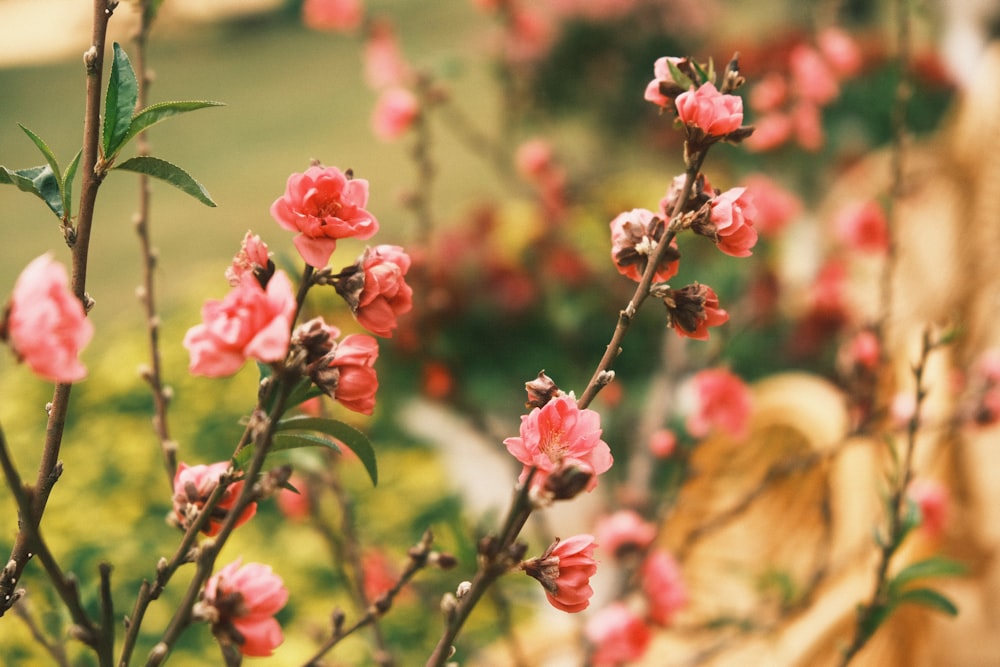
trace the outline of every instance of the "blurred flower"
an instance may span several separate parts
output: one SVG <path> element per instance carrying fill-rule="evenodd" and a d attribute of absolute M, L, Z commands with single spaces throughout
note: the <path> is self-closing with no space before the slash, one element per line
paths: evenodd
<path fill-rule="evenodd" d="M 745 187 L 752 195 L 756 213 L 754 220 L 754 227 L 764 236 L 775 236 L 781 233 L 788 224 L 798 216 L 802 209 L 802 203 L 796 194 L 784 188 L 775 181 L 762 173 L 754 173 L 744 179 Z"/>
<path fill-rule="evenodd" d="M 750 107 L 755 111 L 762 113 L 775 111 L 783 106 L 788 98 L 789 93 L 787 80 L 783 75 L 776 72 L 771 72 L 760 79 L 751 90 L 748 99 Z"/>
<path fill-rule="evenodd" d="M 305 261 L 315 268 L 324 268 L 336 247 L 337 239 L 348 238 L 368 239 L 376 233 L 379 225 L 374 216 L 364 208 L 368 201 L 369 185 L 366 179 L 355 179 L 334 167 L 312 166 L 303 173 L 292 174 L 288 179 L 285 194 L 273 203 L 270 210 L 272 216 L 282 228 L 300 233 L 294 238 L 294 244 Z"/>
<path fill-rule="evenodd" d="M 912 392 L 899 392 L 894 395 L 890 405 L 889 412 L 894 426 L 898 429 L 906 429 L 916 413 L 917 406 L 915 397 Z"/>
<path fill-rule="evenodd" d="M 93 324 L 87 319 L 83 305 L 70 290 L 67 270 L 47 253 L 33 260 L 24 268 L 15 283 L 5 317 L 0 324 L 0 339 L 7 339 L 19 361 L 24 361 L 37 376 L 56 383 L 72 383 L 83 379 L 88 372 L 79 359 L 79 354 L 93 336 Z"/>
<path fill-rule="evenodd" d="M 274 264 L 269 258 L 268 246 L 264 243 L 259 235 L 254 235 L 251 231 L 247 231 L 238 253 L 234 256 L 232 265 L 226 271 L 225 275 L 231 286 L 237 286 L 245 274 L 252 274 L 264 287 L 274 271 Z"/>
<path fill-rule="evenodd" d="M 377 374 L 373 366 L 378 356 L 379 350 L 377 340 L 364 334 L 353 334 L 347 336 L 337 344 L 333 351 L 310 367 L 309 373 L 318 387 L 350 410 L 369 415 L 373 413 L 378 385 Z"/>
<path fill-rule="evenodd" d="M 706 135 L 713 137 L 722 137 L 739 129 L 743 119 L 742 98 L 734 95 L 721 94 L 712 82 L 706 82 L 697 89 L 680 94 L 675 101 L 678 117 L 686 126 L 697 128 Z"/>
<path fill-rule="evenodd" d="M 302 7 L 303 22 L 308 28 L 316 30 L 338 32 L 351 32 L 360 26 L 364 13 L 364 8 L 361 0 L 304 0 Z"/>
<path fill-rule="evenodd" d="M 392 24 L 384 19 L 375 19 L 369 28 L 364 50 L 364 74 L 366 83 L 372 88 L 377 90 L 394 86 L 404 86 L 409 83 L 412 75 L 409 65 L 401 53 Z"/>
<path fill-rule="evenodd" d="M 533 466 L 538 469 L 532 481 L 533 488 L 542 488 L 549 476 L 580 471 L 589 475 L 585 490 L 590 491 L 597 486 L 597 476 L 607 471 L 611 467 L 613 460 L 608 446 L 601 438 L 600 418 L 597 412 L 587 409 L 580 410 L 573 395 L 561 395 L 552 399 L 541 408 L 535 408 L 521 418 L 520 437 L 508 437 L 504 442 L 509 452 L 524 465 L 519 481 L 524 482 Z"/>
<path fill-rule="evenodd" d="M 193 374 L 211 377 L 222 377 L 236 373 L 247 359 L 253 359 L 266 363 L 281 362 L 288 352 L 291 324 L 296 308 L 296 298 L 290 281 L 283 271 L 277 271 L 269 282 L 265 291 L 251 273 L 244 275 L 239 284 L 231 289 L 222 301 L 208 300 L 202 307 L 203 323 L 190 328 L 186 334 L 183 343 L 190 355 L 189 371 Z"/>
<path fill-rule="evenodd" d="M 372 126 L 376 137 L 383 141 L 391 141 L 397 139 L 407 132 L 420 113 L 420 104 L 415 94 L 405 88 L 393 87 L 383 91 L 377 100 L 372 119 Z"/>
<path fill-rule="evenodd" d="M 442 399 L 451 394 L 454 389 L 455 381 L 453 374 L 447 366 L 441 362 L 429 361 L 423 365 L 422 380 L 422 389 L 425 396 L 432 399 Z"/>
<path fill-rule="evenodd" d="M 622 602 L 615 602 L 597 612 L 588 619 L 585 628 L 586 639 L 596 648 L 590 660 L 595 667 L 615 667 L 641 658 L 646 651 L 652 638 L 652 633 L 643 620 L 639 617 Z"/>
<path fill-rule="evenodd" d="M 656 525 L 646 521 L 636 511 L 627 509 L 618 511 L 598 519 L 595 530 L 598 541 L 604 550 L 610 553 L 616 558 L 621 558 L 631 552 L 640 552 L 646 549 L 652 542 L 656 535 Z"/>
<path fill-rule="evenodd" d="M 383 337 L 391 337 L 394 329 L 398 326 L 398 317 L 413 308 L 412 289 L 404 280 L 411 264 L 410 256 L 400 247 L 392 245 L 379 245 L 372 248 L 367 248 L 355 265 L 344 271 L 345 278 L 336 283 L 337 292 L 342 296 L 351 308 L 358 322 L 370 332 Z"/>
<path fill-rule="evenodd" d="M 735 257 L 745 257 L 752 254 L 751 249 L 756 243 L 758 236 L 753 226 L 757 212 L 752 198 L 745 187 L 736 187 L 720 194 L 711 200 L 710 224 L 696 224 L 691 228 L 695 232 L 712 238 L 721 252 Z"/>
<path fill-rule="evenodd" d="M 751 151 L 766 151 L 774 149 L 788 141 L 794 130 L 791 117 L 787 114 L 779 112 L 770 112 L 760 118 L 754 123 L 755 131 L 750 137 L 746 139 L 745 144 Z"/>
<path fill-rule="evenodd" d="M 921 517 L 921 530 L 926 533 L 928 537 L 935 539 L 942 536 L 947 526 L 950 500 L 948 489 L 938 481 L 929 479 L 914 479 L 908 486 L 907 495 L 919 506 Z"/>
<path fill-rule="evenodd" d="M 657 245 L 664 236 L 666 227 L 664 221 L 651 211 L 639 208 L 618 215 L 610 223 L 612 247 L 611 256 L 619 273 L 637 282 L 641 280 L 649 259 L 656 251 Z M 670 246 L 663 255 L 654 275 L 654 282 L 663 282 L 674 276 L 678 271 L 680 255 L 677 249 L 676 239 L 672 239 Z"/>
<path fill-rule="evenodd" d="M 639 573 L 643 590 L 648 603 L 648 615 L 653 622 L 661 626 L 669 626 L 676 612 L 688 603 L 688 592 L 681 575 L 680 568 L 671 554 L 666 551 L 658 549 L 649 554 L 640 568 Z"/>
<path fill-rule="evenodd" d="M 789 66 L 792 79 L 792 85 L 797 96 L 801 99 L 817 105 L 824 105 L 836 98 L 839 93 L 839 87 L 836 77 L 818 51 L 810 46 L 799 44 L 792 49 L 789 55 Z"/>
<path fill-rule="evenodd" d="M 270 656 L 283 641 L 282 629 L 274 616 L 287 602 L 288 592 L 281 578 L 275 574 L 270 566 L 258 563 L 242 564 L 240 558 L 220 570 L 207 581 L 200 600 L 195 607 L 195 616 L 208 621 L 212 624 L 212 632 L 223 646 L 236 646 L 242 655 L 254 657 Z"/>
<path fill-rule="evenodd" d="M 393 564 L 384 552 L 378 549 L 369 549 L 362 555 L 361 560 L 363 584 L 366 598 L 370 602 L 375 601 L 393 588 L 399 578 L 398 574 L 394 569 Z"/>
<path fill-rule="evenodd" d="M 842 207 L 836 214 L 834 220 L 835 231 L 839 239 L 847 246 L 856 251 L 872 254 L 880 254 L 888 251 L 889 241 L 888 225 L 884 209 L 875 201 L 870 200 L 863 202 L 852 202 Z"/>
<path fill-rule="evenodd" d="M 843 347 L 841 351 L 842 363 L 846 370 L 860 367 L 871 371 L 876 369 L 879 361 L 881 348 L 880 342 L 874 331 L 865 329 L 856 333 Z"/>
<path fill-rule="evenodd" d="M 555 39 L 556 33 L 556 28 L 551 18 L 539 11 L 513 6 L 509 8 L 509 15 L 506 19 L 506 28 L 504 48 L 505 57 L 512 63 L 521 64 L 539 60 L 549 51 Z"/>
<path fill-rule="evenodd" d="M 287 482 L 297 491 L 286 488 L 282 488 L 277 495 L 276 502 L 280 512 L 289 520 L 296 522 L 305 520 L 310 514 L 312 504 L 310 497 L 306 478 L 294 473 Z"/>
<path fill-rule="evenodd" d="M 857 74 L 862 64 L 862 55 L 857 44 L 845 30 L 835 26 L 824 28 L 817 38 L 819 48 L 826 61 L 840 78 L 845 78 Z"/>
<path fill-rule="evenodd" d="M 209 498 L 218 486 L 220 477 L 228 472 L 231 466 L 230 462 L 225 461 L 212 464 L 189 466 L 182 462 L 178 466 L 173 482 L 173 507 L 174 517 L 178 525 L 185 530 L 197 519 Z M 234 506 L 243 488 L 244 481 L 238 479 L 227 486 L 221 498 L 212 511 L 211 517 L 201 531 L 210 537 L 216 535 Z M 256 502 L 252 502 L 244 509 L 236 522 L 236 526 L 242 525 L 255 515 L 257 507 Z"/>
<path fill-rule="evenodd" d="M 594 559 L 595 539 L 592 535 L 582 534 L 562 540 L 558 539 L 539 557 L 521 562 L 521 568 L 525 573 L 539 581 L 545 590 L 546 596 L 551 605 L 558 609 L 571 613 L 575 613 L 586 609 L 593 594 L 593 590 L 589 584 L 589 579 L 597 572 L 597 563 Z"/>
<path fill-rule="evenodd" d="M 746 438 L 752 406 L 752 400 L 749 388 L 738 376 L 724 368 L 717 368 L 700 371 L 693 376 L 691 383 L 694 392 L 695 406 L 686 421 L 686 428 L 693 437 L 704 438 L 714 430 L 718 429 L 735 439 Z"/>
<path fill-rule="evenodd" d="M 649 448 L 653 455 L 659 458 L 666 458 L 672 455 L 676 448 L 677 442 L 677 436 L 672 430 L 664 428 L 665 429 L 659 429 L 652 434 L 648 444 Z"/>
<path fill-rule="evenodd" d="M 729 317 L 728 313 L 720 307 L 718 298 L 714 290 L 706 285 L 695 283 L 677 290 L 666 288 L 662 295 L 668 314 L 668 325 L 674 329 L 678 336 L 707 341 L 709 337 L 708 327 L 718 326 L 728 321 Z"/>
<path fill-rule="evenodd" d="M 824 138 L 821 115 L 818 106 L 808 101 L 801 101 L 794 106 L 791 111 L 791 121 L 794 131 L 796 140 L 803 149 L 815 152 L 823 146 Z"/>

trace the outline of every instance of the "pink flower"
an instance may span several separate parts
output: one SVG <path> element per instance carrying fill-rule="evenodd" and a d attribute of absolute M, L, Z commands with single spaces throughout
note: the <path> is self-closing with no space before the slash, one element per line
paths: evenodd
<path fill-rule="evenodd" d="M 751 249 L 756 243 L 758 235 L 753 226 L 753 220 L 757 212 L 752 198 L 744 187 L 736 187 L 719 194 L 711 201 L 710 228 L 720 251 L 733 257 L 745 257 L 752 254 Z"/>
<path fill-rule="evenodd" d="M 372 119 L 372 126 L 376 137 L 383 141 L 391 141 L 400 137 L 408 131 L 420 113 L 420 106 L 417 97 L 407 89 L 396 87 L 387 89 L 381 93 L 376 103 Z"/>
<path fill-rule="evenodd" d="M 504 48 L 506 58 L 512 63 L 523 64 L 538 60 L 547 53 L 555 39 L 555 27 L 551 18 L 535 9 L 526 9 L 511 3 L 509 15 L 506 20 L 507 24 Z"/>
<path fill-rule="evenodd" d="M 722 137 L 738 129 L 743 121 L 743 110 L 742 99 L 737 96 L 720 93 L 712 82 L 706 82 L 696 89 L 683 93 L 676 98 L 675 102 L 679 119 L 687 126 L 697 128 L 707 135 L 714 137 Z"/>
<path fill-rule="evenodd" d="M 678 87 L 678 85 L 673 79 L 668 63 L 672 63 L 676 66 L 682 63 L 683 59 L 678 57 L 660 57 L 654 63 L 654 79 L 648 83 L 644 95 L 644 99 L 661 107 L 669 109 L 673 107 L 674 101 L 672 96 L 665 95 L 661 90 L 661 84 L 667 87 Z"/>
<path fill-rule="evenodd" d="M 843 30 L 837 27 L 827 27 L 818 35 L 818 46 L 826 61 L 840 77 L 848 77 L 858 73 L 862 64 L 862 55 L 856 42 Z"/>
<path fill-rule="evenodd" d="M 270 210 L 272 216 L 284 229 L 299 232 L 293 242 L 305 261 L 316 269 L 325 267 L 340 238 L 368 239 L 377 232 L 379 225 L 374 216 L 364 208 L 368 201 L 369 185 L 367 180 L 352 178 L 335 167 L 312 166 L 303 173 L 292 174 L 288 180 L 285 194 L 273 203 Z"/>
<path fill-rule="evenodd" d="M 921 516 L 921 528 L 930 538 L 935 539 L 942 536 L 947 525 L 949 512 L 949 493 L 947 487 L 937 481 L 928 479 L 915 479 L 909 484 L 908 495 L 919 507 Z"/>
<path fill-rule="evenodd" d="M 785 189 L 772 179 L 761 173 L 750 174 L 745 179 L 746 190 L 753 194 L 753 202 L 756 209 L 756 215 L 753 219 L 754 226 L 760 234 L 768 236 L 778 235 L 802 211 L 802 203 L 795 194 Z"/>
<path fill-rule="evenodd" d="M 814 152 L 822 147 L 824 140 L 824 136 L 820 111 L 818 105 L 805 101 L 801 101 L 793 107 L 790 118 L 795 134 L 796 140 L 803 149 Z"/>
<path fill-rule="evenodd" d="M 368 85 L 376 90 L 393 86 L 404 86 L 409 82 L 412 74 L 408 64 L 402 55 L 391 23 L 383 19 L 379 19 L 372 22 L 364 50 L 364 70 L 365 80 Z"/>
<path fill-rule="evenodd" d="M 554 542 L 542 556 L 524 561 L 521 566 L 525 573 L 539 581 L 545 590 L 549 603 L 556 608 L 569 613 L 579 612 L 587 608 L 593 592 L 588 580 L 597 572 L 597 563 L 594 559 L 595 539 L 592 535 L 582 534 Z"/>
<path fill-rule="evenodd" d="M 664 550 L 655 550 L 647 556 L 639 571 L 643 590 L 648 603 L 648 615 L 653 622 L 661 626 L 669 626 L 676 612 L 688 603 L 688 592 L 681 576 L 680 568 L 672 556 Z"/>
<path fill-rule="evenodd" d="M 799 98 L 817 105 L 825 105 L 839 95 L 839 88 L 836 77 L 819 53 L 811 47 L 801 44 L 794 47 L 789 55 L 789 63 L 794 89 Z"/>
<path fill-rule="evenodd" d="M 658 430 L 653 433 L 648 444 L 649 448 L 653 455 L 659 458 L 667 458 L 675 451 L 677 443 L 677 436 L 672 430 L 664 428 Z"/>
<path fill-rule="evenodd" d="M 598 520 L 595 531 L 602 548 L 617 558 L 621 558 L 630 552 L 645 550 L 652 542 L 656 535 L 656 526 L 646 521 L 634 510 L 620 510 Z"/>
<path fill-rule="evenodd" d="M 83 379 L 88 371 L 79 360 L 79 354 L 93 336 L 93 325 L 87 318 L 82 304 L 70 290 L 67 270 L 47 253 L 30 262 L 19 275 L 12 293 L 6 316 L 0 324 L 0 337 L 8 340 L 17 359 L 26 363 L 35 374 L 47 380 L 58 383 L 72 383 Z"/>
<path fill-rule="evenodd" d="M 303 21 L 308 28 L 316 30 L 338 32 L 351 32 L 359 27 L 364 13 L 364 8 L 361 0 L 305 0 L 302 6 Z"/>
<path fill-rule="evenodd" d="M 657 244 L 664 236 L 666 228 L 664 220 L 651 211 L 644 209 L 634 209 L 616 216 L 610 223 L 612 247 L 611 253 L 612 258 L 619 273 L 639 283 L 650 256 L 655 252 Z M 663 282 L 674 276 L 678 271 L 680 255 L 674 238 L 660 262 L 654 275 L 654 282 Z"/>
<path fill-rule="evenodd" d="M 530 181 L 537 181 L 553 168 L 554 158 L 552 144 L 545 138 L 534 138 L 523 143 L 518 147 L 515 157 L 515 163 L 520 174 Z"/>
<path fill-rule="evenodd" d="M 695 408 L 688 416 L 685 427 L 692 436 L 701 438 L 706 436 L 715 429 L 719 429 L 734 439 L 743 439 L 747 434 L 752 406 L 752 398 L 748 387 L 738 376 L 723 367 L 697 372 L 692 379 L 695 399 Z"/>
<path fill-rule="evenodd" d="M 182 462 L 178 466 L 173 483 L 174 492 L 173 499 L 174 518 L 179 526 L 185 530 L 197 519 L 209 498 L 219 484 L 220 477 L 229 471 L 231 464 L 227 461 L 212 464 L 189 466 Z M 222 498 L 215 507 L 208 522 L 202 527 L 202 532 L 210 537 L 216 535 L 235 504 L 243 488 L 244 481 L 240 480 L 228 485 L 223 493 Z M 236 522 L 236 526 L 242 525 L 255 515 L 257 507 L 256 502 L 252 502 L 244 509 Z"/>
<path fill-rule="evenodd" d="M 183 342 L 190 354 L 190 373 L 212 377 L 222 377 L 236 373 L 247 359 L 253 359 L 266 363 L 282 362 L 288 351 L 292 319 L 296 308 L 296 299 L 291 282 L 283 271 L 277 271 L 269 281 L 265 290 L 251 274 L 244 275 L 239 284 L 230 291 L 222 301 L 208 300 L 202 308 L 203 323 L 189 329 Z"/>
<path fill-rule="evenodd" d="M 782 74 L 772 72 L 761 79 L 752 89 L 749 96 L 749 104 L 752 109 L 761 113 L 775 111 L 783 106 L 788 98 L 788 81 Z"/>
<path fill-rule="evenodd" d="M 338 343 L 329 362 L 328 368 L 337 371 L 338 376 L 331 394 L 333 398 L 349 409 L 367 415 L 372 414 L 375 404 L 375 395 L 378 388 L 378 380 L 374 365 L 379 353 L 378 344 L 374 338 L 361 334 L 351 334 Z"/>
<path fill-rule="evenodd" d="M 295 491 L 283 487 L 277 495 L 276 500 L 279 511 L 288 519 L 295 522 L 302 521 L 309 517 L 312 505 L 306 479 L 294 473 L 289 480 L 289 484 L 297 490 Z M 318 397 L 310 400 L 318 400 Z M 298 406 L 302 408 L 304 404 Z"/>
<path fill-rule="evenodd" d="M 864 202 L 853 202 L 841 208 L 835 216 L 834 223 L 837 235 L 844 244 L 856 251 L 873 254 L 885 253 L 889 245 L 888 223 L 882 207 L 876 202 L 871 200 Z"/>
<path fill-rule="evenodd" d="M 601 438 L 600 418 L 597 412 L 587 409 L 579 410 L 573 395 L 563 395 L 554 398 L 540 408 L 535 408 L 521 419 L 520 436 L 503 440 L 509 452 L 525 466 L 519 479 L 523 483 L 533 467 L 538 469 L 532 482 L 534 488 L 541 488 L 549 476 L 569 470 L 578 470 L 590 475 L 585 490 L 590 491 L 597 486 L 597 476 L 607 471 L 611 466 L 613 461 L 609 447 Z"/>
<path fill-rule="evenodd" d="M 226 277 L 231 286 L 238 286 L 244 274 L 258 275 L 262 276 L 266 275 L 270 261 L 269 257 L 268 246 L 264 243 L 259 235 L 254 235 L 249 230 L 243 239 L 240 250 L 234 257 L 232 265 L 226 271 Z"/>
<path fill-rule="evenodd" d="M 664 297 L 664 303 L 668 312 L 668 325 L 672 327 L 679 337 L 686 337 L 698 340 L 707 340 L 709 336 L 708 328 L 718 326 L 728 321 L 729 315 L 720 305 L 718 298 L 713 289 L 706 285 L 695 283 L 676 290 L 669 290 Z"/>
<path fill-rule="evenodd" d="M 794 129 L 791 117 L 785 113 L 775 112 L 769 112 L 754 123 L 755 132 L 743 142 L 752 151 L 767 151 L 775 149 L 788 141 L 792 135 Z"/>
<path fill-rule="evenodd" d="M 848 368 L 861 367 L 872 371 L 876 369 L 880 358 L 880 341 L 873 331 L 866 329 L 859 332 L 847 343 L 842 351 L 844 365 Z"/>
<path fill-rule="evenodd" d="M 354 313 L 359 323 L 372 333 L 385 337 L 391 337 L 393 329 L 397 328 L 397 317 L 413 309 L 412 288 L 406 283 L 404 278 L 412 262 L 409 256 L 400 246 L 380 245 L 365 251 L 360 262 L 364 275 L 364 286 L 360 293 Z"/>
<path fill-rule="evenodd" d="M 652 638 L 652 634 L 648 626 L 631 610 L 623 602 L 615 602 L 594 614 L 586 623 L 585 634 L 589 642 L 596 648 L 591 658 L 592 664 L 596 667 L 608 666 L 615 667 L 641 658 L 646 651 Z"/>
<path fill-rule="evenodd" d="M 242 564 L 240 558 L 220 570 L 207 581 L 200 601 L 196 607 L 196 614 L 212 623 L 212 632 L 222 644 L 228 646 L 235 645 L 243 655 L 254 657 L 270 656 L 283 641 L 282 629 L 274 616 L 287 602 L 288 592 L 281 578 L 275 574 L 270 566 L 258 563 Z"/>

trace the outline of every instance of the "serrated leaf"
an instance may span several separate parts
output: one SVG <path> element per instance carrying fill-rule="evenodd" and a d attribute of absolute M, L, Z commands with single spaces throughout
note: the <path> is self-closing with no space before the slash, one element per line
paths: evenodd
<path fill-rule="evenodd" d="M 58 182 L 61 182 L 61 175 L 58 163 L 54 155 L 44 141 L 29 129 L 19 123 L 18 125 L 26 135 L 27 135 L 40 151 L 52 170 Z"/>
<path fill-rule="evenodd" d="M 116 41 L 113 45 L 113 61 L 105 101 L 105 115 L 103 129 L 103 148 L 105 161 L 112 161 L 124 144 L 124 139 L 130 127 L 138 96 L 138 83 L 128 56 Z"/>
<path fill-rule="evenodd" d="M 373 485 L 377 485 L 378 477 L 376 455 L 371 443 L 363 433 L 346 423 L 336 420 L 322 418 L 302 417 L 295 416 L 282 420 L 276 425 L 276 433 L 299 432 L 309 432 L 322 433 L 332 437 L 353 451 L 362 462 L 372 481 Z"/>
<path fill-rule="evenodd" d="M 46 165 L 20 170 L 13 171 L 5 167 L 0 166 L 0 184 L 11 184 L 23 191 L 33 194 L 41 199 L 60 220 L 64 217 L 59 185 L 50 165 Z"/>
<path fill-rule="evenodd" d="M 213 101 L 168 101 L 149 106 L 136 113 L 132 118 L 128 129 L 121 142 L 121 147 L 123 147 L 142 131 L 172 116 L 205 108 L 224 106 L 224 103 Z"/>
<path fill-rule="evenodd" d="M 689 77 L 685 74 L 668 58 L 667 61 L 667 65 L 674 82 L 686 90 L 694 86 L 694 84 Z"/>
<path fill-rule="evenodd" d="M 215 207 L 216 205 L 205 188 L 191 177 L 188 173 L 181 168 L 164 160 L 148 156 L 136 156 L 114 167 L 117 169 L 142 173 L 165 181 L 197 199 L 208 206 Z"/>
<path fill-rule="evenodd" d="M 927 607 L 951 616 L 957 616 L 959 610 L 949 598 L 935 590 L 927 588 L 917 588 L 904 591 L 894 598 L 894 602 L 898 605 L 907 603 L 916 604 Z"/>
<path fill-rule="evenodd" d="M 917 580 L 935 577 L 951 577 L 960 576 L 966 573 L 967 569 L 964 564 L 954 560 L 938 556 L 934 556 L 908 565 L 892 578 L 890 585 L 891 590 L 900 590 L 908 584 Z"/>
<path fill-rule="evenodd" d="M 62 189 L 61 187 L 63 208 L 65 217 L 70 217 L 72 209 L 72 203 L 73 183 L 80 161 L 82 154 L 82 148 L 69 164 L 63 176 Z"/>

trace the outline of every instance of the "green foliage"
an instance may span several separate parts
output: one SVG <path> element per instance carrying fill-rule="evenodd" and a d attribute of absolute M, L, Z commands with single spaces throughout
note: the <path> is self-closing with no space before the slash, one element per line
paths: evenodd
<path fill-rule="evenodd" d="M 113 44 L 113 60 L 106 93 L 102 139 L 103 154 L 106 160 L 111 161 L 124 145 L 125 137 L 128 133 L 138 96 L 138 83 L 129 59 L 127 55 L 117 42 Z"/>
<path fill-rule="evenodd" d="M 149 156 L 136 156 L 114 167 L 117 169 L 141 173 L 167 182 L 209 206 L 216 207 L 215 203 L 205 188 L 180 167 L 161 159 Z"/>

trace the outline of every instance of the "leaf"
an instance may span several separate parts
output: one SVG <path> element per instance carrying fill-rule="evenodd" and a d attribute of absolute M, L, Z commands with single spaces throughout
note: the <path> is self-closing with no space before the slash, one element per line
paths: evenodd
<path fill-rule="evenodd" d="M 62 199 L 58 182 L 51 167 L 47 165 L 13 171 L 5 167 L 0 166 L 0 184 L 13 184 L 21 190 L 33 194 L 43 200 L 61 221 L 63 217 Z"/>
<path fill-rule="evenodd" d="M 183 169 L 171 163 L 161 159 L 148 156 L 136 156 L 116 166 L 115 168 L 145 174 L 165 181 L 197 199 L 208 206 L 215 207 L 215 203 L 203 186 L 196 181 Z"/>
<path fill-rule="evenodd" d="M 963 563 L 939 556 L 935 556 L 910 564 L 893 577 L 890 583 L 890 591 L 899 591 L 908 584 L 917 580 L 935 577 L 951 577 L 960 576 L 966 573 L 967 569 Z"/>
<path fill-rule="evenodd" d="M 30 130 L 19 123 L 19 126 L 38 148 L 52 170 L 57 180 L 61 182 L 61 177 L 59 165 L 54 155 L 44 141 Z"/>
<path fill-rule="evenodd" d="M 686 90 L 690 89 L 694 84 L 689 77 L 685 74 L 668 58 L 667 61 L 668 69 L 674 82 L 681 87 Z"/>
<path fill-rule="evenodd" d="M 132 116 L 138 97 L 138 85 L 134 71 L 127 55 L 116 41 L 113 45 L 113 60 L 105 102 L 105 116 L 103 128 L 103 148 L 105 161 L 111 162 L 123 146 L 125 137 L 132 122 Z"/>
<path fill-rule="evenodd" d="M 72 206 L 72 200 L 73 184 L 82 154 L 82 148 L 76 155 L 67 167 L 63 177 L 62 188 L 61 188 L 64 216 L 68 218 L 71 214 Z"/>
<path fill-rule="evenodd" d="M 149 106 L 136 113 L 132 118 L 127 131 L 121 141 L 121 147 L 123 147 L 142 131 L 172 116 L 205 108 L 224 106 L 224 103 L 213 101 L 168 101 Z"/>
<path fill-rule="evenodd" d="M 701 80 L 699 85 L 712 80 L 710 77 L 708 72 L 696 61 L 692 59 L 691 62 L 692 65 L 698 74 Z"/>
<path fill-rule="evenodd" d="M 334 438 L 349 448 L 357 455 L 364 465 L 372 481 L 373 485 L 377 485 L 377 465 L 375 452 L 369 440 L 362 432 L 343 422 L 330 419 L 295 416 L 281 421 L 276 426 L 276 431 L 280 433 L 304 431 L 322 433 Z"/>
<path fill-rule="evenodd" d="M 894 600 L 896 604 L 912 603 L 927 607 L 951 616 L 957 616 L 959 611 L 952 601 L 944 595 L 932 589 L 926 588 L 917 588 L 905 591 L 896 596 Z"/>

